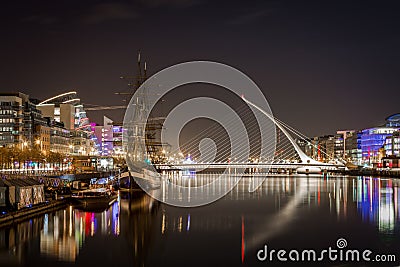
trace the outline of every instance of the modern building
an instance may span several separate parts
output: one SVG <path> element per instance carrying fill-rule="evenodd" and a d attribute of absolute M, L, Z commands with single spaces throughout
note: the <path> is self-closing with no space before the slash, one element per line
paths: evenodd
<path fill-rule="evenodd" d="M 38 109 L 40 109 L 43 115 L 43 117 L 48 117 L 57 122 L 61 122 L 63 123 L 65 128 L 70 130 L 74 130 L 75 128 L 74 121 L 75 123 L 75 108 L 72 104 L 68 103 L 54 103 L 52 104 L 48 103 L 44 103 L 46 104 L 42 104 L 38 105 Z"/>
<path fill-rule="evenodd" d="M 348 157 L 347 150 L 347 138 L 352 135 L 355 131 L 356 130 L 340 130 L 336 132 L 335 139 L 335 149 L 334 147 L 335 152 L 335 156 L 336 158 L 347 159 Z"/>
<path fill-rule="evenodd" d="M 42 110 L 44 117 L 50 117 L 59 122 L 63 122 L 66 128 L 72 130 L 84 130 L 90 132 L 90 123 L 82 104 L 79 99 L 76 91 L 71 91 L 69 92 L 63 93 L 47 99 L 43 101 L 38 101 L 37 107 Z"/>
<path fill-rule="evenodd" d="M 113 125 L 112 129 L 113 135 L 113 155 L 118 157 L 122 157 L 125 155 L 125 151 L 123 147 L 123 126 Z"/>
<path fill-rule="evenodd" d="M 34 145 L 38 150 L 39 148 L 41 152 L 45 154 L 49 151 L 50 151 L 50 137 L 51 127 L 50 127 L 47 122 L 46 125 L 36 125 L 35 132 L 35 140 Z"/>
<path fill-rule="evenodd" d="M 70 133 L 70 147 L 69 145 L 70 151 L 68 152 L 72 155 L 77 156 L 93 156 L 98 155 L 98 151 L 96 148 L 95 141 L 90 138 L 90 133 L 86 132 L 87 131 L 72 130 Z"/>
<path fill-rule="evenodd" d="M 361 138 L 362 132 L 360 131 L 354 131 L 347 133 L 345 141 L 346 156 L 345 160 L 352 162 L 353 164 L 360 165 L 362 164 L 362 157 L 361 142 Z"/>
<path fill-rule="evenodd" d="M 62 122 L 58 122 L 49 118 L 49 120 L 48 124 L 50 127 L 50 151 L 53 152 L 63 154 L 69 154 L 70 152 L 70 130 L 69 130 L 65 128 L 63 123 Z"/>
<path fill-rule="evenodd" d="M 396 113 L 398 114 L 394 114 L 390 116 L 385 119 L 386 121 L 386 127 L 391 127 L 400 128 L 400 113 Z"/>
<path fill-rule="evenodd" d="M 391 136 L 387 136 L 385 140 L 384 148 L 385 150 L 385 155 L 387 156 L 391 156 L 400 157 L 400 133 L 399 131 L 395 131 Z"/>
<path fill-rule="evenodd" d="M 22 149 L 25 147 L 30 146 L 34 143 L 36 126 L 41 125 L 45 125 L 46 121 L 42 117 L 41 111 L 37 109 L 36 105 L 30 100 L 28 95 L 19 92 L 17 93 L 4 93 L 0 94 L 0 146 L 16 146 Z"/>
<path fill-rule="evenodd" d="M 113 154 L 113 121 L 109 118 L 105 116 L 103 118 L 103 125 L 98 125 L 94 126 L 94 133 L 96 136 L 100 146 L 101 156 L 112 156 Z"/>
<path fill-rule="evenodd" d="M 381 149 L 383 151 L 386 140 L 386 138 L 391 136 L 398 128 L 386 127 L 373 127 L 375 128 L 370 128 L 362 130 L 361 141 L 362 158 L 364 162 L 370 164 L 377 163 L 381 160 L 382 156 Z"/>
<path fill-rule="evenodd" d="M 77 96 L 77 92 L 71 91 L 47 99 L 43 101 L 38 101 L 38 108 L 43 112 L 43 116 L 48 117 L 55 121 L 64 125 L 65 129 L 69 131 L 71 135 L 71 139 L 66 150 L 66 153 L 74 155 L 98 155 L 100 151 L 99 150 L 98 142 L 90 123 L 82 104 Z M 64 151 L 64 146 L 61 147 Z"/>
<path fill-rule="evenodd" d="M 325 136 L 321 136 L 313 137 L 311 140 L 311 149 L 309 153 L 309 156 L 319 161 L 324 162 L 329 162 L 329 161 L 334 159 L 335 153 L 335 136 L 333 135 L 323 135 Z"/>

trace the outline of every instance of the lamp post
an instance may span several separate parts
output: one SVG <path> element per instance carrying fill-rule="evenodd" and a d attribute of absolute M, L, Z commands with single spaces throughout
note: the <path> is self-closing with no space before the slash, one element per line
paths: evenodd
<path fill-rule="evenodd" d="M 23 141 L 21 145 L 22 145 L 22 152 L 24 149 L 28 144 L 26 141 Z"/>

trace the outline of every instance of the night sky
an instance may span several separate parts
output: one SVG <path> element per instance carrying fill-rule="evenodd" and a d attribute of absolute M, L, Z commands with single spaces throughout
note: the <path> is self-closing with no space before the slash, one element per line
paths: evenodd
<path fill-rule="evenodd" d="M 118 78 L 123 75 L 136 73 L 136 60 L 138 51 L 142 51 L 142 58 L 147 61 L 149 75 L 177 63 L 194 60 L 208 60 L 221 62 L 239 69 L 252 78 L 264 92 L 275 116 L 310 136 L 333 133 L 339 129 L 360 129 L 384 123 L 385 116 L 400 112 L 400 11 L 398 1 L 238 1 L 168 0 L 111 1 L 8 1 L 2 4 L 0 11 L 1 26 L 0 59 L 0 92 L 22 91 L 34 97 L 42 99 L 70 90 L 76 90 L 84 104 L 113 105 L 123 105 L 122 97 L 113 93 L 127 90 L 126 82 Z M 90 112 L 89 116 L 99 123 L 102 112 Z"/>

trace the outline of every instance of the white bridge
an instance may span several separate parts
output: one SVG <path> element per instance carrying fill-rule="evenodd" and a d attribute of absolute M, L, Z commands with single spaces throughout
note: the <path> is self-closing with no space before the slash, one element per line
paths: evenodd
<path fill-rule="evenodd" d="M 282 172 L 311 173 L 320 173 L 326 171 L 340 171 L 346 169 L 344 159 L 330 159 L 329 163 L 318 161 L 306 155 L 296 142 L 292 135 L 301 140 L 309 144 L 307 137 L 288 125 L 274 117 L 243 97 L 243 100 L 251 107 L 265 115 L 268 119 L 272 121 L 277 128 L 276 131 L 282 136 L 276 144 L 276 155 L 273 159 L 254 162 L 237 162 L 233 161 L 219 162 L 171 162 L 163 164 L 158 164 L 154 166 L 161 171 L 177 170 L 188 171 L 203 171 L 210 172 L 223 169 L 232 170 L 240 169 L 246 173 L 278 173 Z"/>
<path fill-rule="evenodd" d="M 162 170 L 191 170 L 195 171 L 206 170 L 210 171 L 214 170 L 225 169 L 248 169 L 252 173 L 261 173 L 265 170 L 267 170 L 279 172 L 284 170 L 288 170 L 292 171 L 295 170 L 299 173 L 312 173 L 324 171 L 333 171 L 344 170 L 345 167 L 343 165 L 331 164 L 323 164 L 325 163 L 316 164 L 288 162 L 284 162 L 282 163 L 203 163 L 169 164 L 159 164 L 155 165 L 157 169 Z"/>

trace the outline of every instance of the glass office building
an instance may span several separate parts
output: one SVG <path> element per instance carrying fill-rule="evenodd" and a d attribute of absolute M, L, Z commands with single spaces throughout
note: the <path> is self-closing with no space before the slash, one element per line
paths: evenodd
<path fill-rule="evenodd" d="M 362 130 L 361 139 L 361 147 L 363 160 L 375 161 L 379 159 L 379 155 L 380 149 L 384 149 L 385 142 L 387 137 L 391 136 L 398 128 L 384 127 L 376 127 L 374 128 L 370 128 Z"/>
<path fill-rule="evenodd" d="M 396 113 L 398 114 L 394 114 L 386 118 L 386 127 L 400 127 L 400 113 Z"/>

